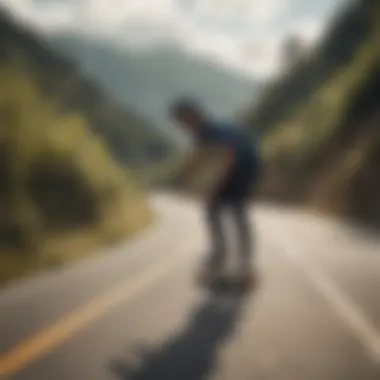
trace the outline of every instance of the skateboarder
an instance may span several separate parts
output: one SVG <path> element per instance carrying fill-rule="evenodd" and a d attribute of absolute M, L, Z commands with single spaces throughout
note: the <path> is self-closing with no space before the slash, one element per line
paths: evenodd
<path fill-rule="evenodd" d="M 258 277 L 252 261 L 252 233 L 248 213 L 249 200 L 257 182 L 260 166 L 259 154 L 251 136 L 244 132 L 239 126 L 230 123 L 215 121 L 207 115 L 202 106 L 192 99 L 180 99 L 173 104 L 170 111 L 172 117 L 177 123 L 194 137 L 197 148 L 204 148 L 217 145 L 221 147 L 227 163 L 222 177 L 216 186 L 207 196 L 205 207 L 206 214 L 212 246 L 208 261 L 201 277 L 205 281 L 211 281 L 222 272 L 226 257 L 226 243 L 221 221 L 222 211 L 227 208 L 232 212 L 238 233 L 239 245 L 240 273 L 243 279 L 253 284 Z M 198 149 L 196 149 L 194 156 L 190 163 L 186 174 L 190 176 L 203 163 L 199 161 Z"/>

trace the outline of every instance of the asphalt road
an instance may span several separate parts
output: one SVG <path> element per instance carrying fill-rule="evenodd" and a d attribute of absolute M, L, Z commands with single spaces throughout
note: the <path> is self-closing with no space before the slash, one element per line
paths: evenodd
<path fill-rule="evenodd" d="M 167 195 L 160 195 L 151 200 L 160 213 L 162 219 L 147 232 L 131 241 L 92 258 L 59 270 L 37 276 L 9 286 L 0 292 L 0 378 L 22 380 L 202 380 L 380 380 L 380 238 L 341 224 L 297 211 L 261 205 L 252 211 L 257 237 L 256 258 L 263 276 L 260 290 L 250 294 L 212 294 L 195 286 L 194 277 L 206 245 L 200 211 L 195 203 Z"/>

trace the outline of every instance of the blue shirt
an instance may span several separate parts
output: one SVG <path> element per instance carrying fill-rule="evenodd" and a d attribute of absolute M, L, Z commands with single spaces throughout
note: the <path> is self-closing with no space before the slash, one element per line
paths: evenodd
<path fill-rule="evenodd" d="M 237 180 L 247 178 L 251 178 L 257 174 L 260 164 L 260 157 L 258 147 L 253 138 L 244 130 L 233 124 L 227 123 L 212 122 L 206 124 L 200 131 L 197 137 L 198 144 L 205 147 L 220 144 L 224 146 L 231 147 L 234 151 L 236 155 L 236 160 L 232 175 L 231 180 Z"/>

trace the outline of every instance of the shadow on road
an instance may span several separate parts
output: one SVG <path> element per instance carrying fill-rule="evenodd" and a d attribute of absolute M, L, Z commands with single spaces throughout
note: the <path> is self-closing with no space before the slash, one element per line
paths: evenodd
<path fill-rule="evenodd" d="M 112 364 L 111 369 L 117 380 L 198 380 L 207 379 L 212 372 L 216 364 L 218 350 L 233 334 L 242 314 L 247 297 L 242 291 L 227 299 L 218 298 L 217 295 L 213 295 L 199 305 L 191 315 L 188 323 L 182 331 L 151 351 L 143 354 L 138 359 L 141 364 L 137 368 L 133 368 L 127 363 L 120 360 Z"/>

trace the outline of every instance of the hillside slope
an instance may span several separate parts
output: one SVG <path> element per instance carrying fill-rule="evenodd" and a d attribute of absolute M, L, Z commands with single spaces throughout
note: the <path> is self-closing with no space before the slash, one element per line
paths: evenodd
<path fill-rule="evenodd" d="M 66 61 L 62 61 L 32 37 L 2 16 L 0 20 L 1 41 L 0 46 L 1 63 L 0 68 L 0 283 L 33 270 L 70 260 L 95 249 L 98 245 L 110 243 L 139 231 L 151 221 L 153 216 L 145 195 L 134 174 L 128 168 L 117 163 L 110 148 L 116 149 L 115 143 L 119 144 L 121 159 L 132 162 L 124 153 L 129 149 L 123 145 L 123 138 L 138 149 L 140 139 L 152 137 L 143 126 L 136 132 L 137 123 L 128 124 L 134 117 L 114 106 L 95 86 L 93 94 L 90 80 L 82 80 L 79 73 Z M 107 129 L 111 116 L 115 118 L 115 123 Z M 95 113 L 103 108 L 112 113 Z M 119 118 L 118 111 L 125 115 Z M 109 139 L 114 136 L 115 142 Z M 120 137 L 113 134 L 120 133 Z"/>
<path fill-rule="evenodd" d="M 130 110 L 107 94 L 105 89 L 96 80 L 87 78 L 74 63 L 55 52 L 42 40 L 10 19 L 6 12 L 0 11 L 0 33 L 2 37 L 0 43 L 0 56 L 2 60 L 11 57 L 13 61 L 17 60 L 22 69 L 28 71 L 37 79 L 41 90 L 48 96 L 53 98 L 63 112 L 80 112 L 88 121 L 94 133 L 102 135 L 114 154 L 121 163 L 128 165 L 136 165 L 157 160 L 166 155 L 172 148 L 171 142 L 159 131 L 145 119 Z"/>
<path fill-rule="evenodd" d="M 310 202 L 322 209 L 373 224 L 380 224 L 380 207 L 379 203 L 380 185 L 378 174 L 380 170 L 380 135 L 379 131 L 380 109 L 380 4 L 374 0 L 363 0 L 350 5 L 337 19 L 316 51 L 279 81 L 271 85 L 252 111 L 248 112 L 247 118 L 252 127 L 260 123 L 264 132 L 264 145 L 268 160 L 268 169 L 262 192 L 275 199 Z"/>

